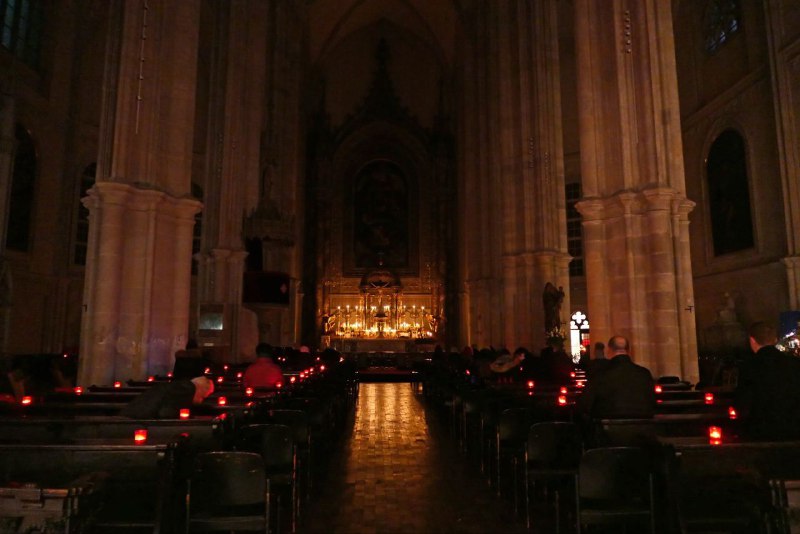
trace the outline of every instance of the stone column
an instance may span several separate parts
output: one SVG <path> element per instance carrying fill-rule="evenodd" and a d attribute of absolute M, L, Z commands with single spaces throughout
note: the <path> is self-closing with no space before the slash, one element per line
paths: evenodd
<path fill-rule="evenodd" d="M 797 142 L 800 131 L 800 113 L 797 108 L 800 97 L 800 78 L 797 74 L 800 70 L 800 35 L 789 21 L 796 20 L 785 16 L 785 12 L 796 7 L 790 7 L 791 0 L 766 0 L 763 4 L 765 9 L 767 36 L 772 83 L 773 98 L 777 129 L 778 153 L 783 190 L 786 232 L 787 236 L 787 256 L 782 260 L 786 268 L 789 296 L 789 302 L 791 310 L 800 310 L 800 147 Z"/>
<path fill-rule="evenodd" d="M 265 68 L 268 64 L 265 53 L 268 39 L 266 28 L 269 12 L 269 3 L 236 0 L 216 4 L 208 108 L 207 158 L 205 163 L 206 209 L 204 216 L 204 231 L 198 265 L 197 294 L 199 304 L 223 304 L 225 311 L 224 337 L 215 343 L 223 346 L 229 362 L 243 361 L 255 347 L 241 347 L 239 337 L 240 320 L 243 313 L 242 294 L 245 253 L 243 245 L 243 222 L 246 216 L 257 207 L 259 199 L 261 136 L 264 101 Z"/>
<path fill-rule="evenodd" d="M 481 333 L 471 340 L 481 345 L 539 348 L 544 344 L 544 314 L 542 292 L 547 281 L 569 289 L 566 233 L 558 42 L 557 6 L 555 1 L 502 0 L 475 4 L 466 15 L 461 138 L 464 151 L 462 166 L 464 193 L 459 199 L 466 221 L 460 226 L 465 253 L 460 258 L 469 306 L 469 333 Z M 569 298 L 565 298 L 562 320 L 568 321 Z"/>
<path fill-rule="evenodd" d="M 8 93 L 12 88 L 6 86 L 7 80 L 0 80 L 0 352 L 6 352 L 13 295 L 11 293 L 12 286 L 11 272 L 5 258 L 5 247 L 7 230 L 10 196 L 13 174 L 14 155 L 16 150 L 15 129 L 15 104 L 13 96 Z"/>
<path fill-rule="evenodd" d="M 569 301 L 568 257 L 567 255 L 560 89 L 558 58 L 558 26 L 556 2 L 549 0 L 534 2 L 511 0 L 494 4 L 497 12 L 497 51 L 499 107 L 496 119 L 499 129 L 494 148 L 500 159 L 500 194 L 504 201 L 501 215 L 504 299 L 505 343 L 508 347 L 522 345 L 535 349 L 544 345 L 545 339 L 542 293 L 547 282 L 563 287 L 566 293 L 562 309 L 562 320 L 568 325 Z"/>
<path fill-rule="evenodd" d="M 578 91 L 582 171 L 584 198 L 577 206 L 584 218 L 585 246 L 589 312 L 593 338 L 604 341 L 613 334 L 623 334 L 631 339 L 633 359 L 649 367 L 654 375 L 674 374 L 695 382 L 698 376 L 688 235 L 688 214 L 694 204 L 685 197 L 685 193 L 678 96 L 670 3 L 657 0 L 602 2 L 575 0 L 575 28 L 578 63 Z"/>
<path fill-rule="evenodd" d="M 149 374 L 165 374 L 171 369 L 174 350 L 186 343 L 189 301 L 191 233 L 194 215 L 202 204 L 189 198 L 190 193 L 196 69 L 200 10 L 198 1 L 171 2 L 167 0 L 151 0 L 147 2 L 114 2 L 110 8 L 110 23 L 100 133 L 97 182 L 83 202 L 91 212 L 85 276 L 79 378 L 79 384 L 107 384 L 115 380 L 140 379 Z"/>

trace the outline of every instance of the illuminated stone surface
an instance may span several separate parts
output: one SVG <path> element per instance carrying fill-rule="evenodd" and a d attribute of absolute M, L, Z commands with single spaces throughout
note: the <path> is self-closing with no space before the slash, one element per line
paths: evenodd
<path fill-rule="evenodd" d="M 352 431 L 331 459 L 326 479 L 321 481 L 299 530 L 305 532 L 374 533 L 409 532 L 429 533 L 448 532 L 482 533 L 495 532 L 513 533 L 525 531 L 523 520 L 514 518 L 510 502 L 498 500 L 490 490 L 476 465 L 467 465 L 457 447 L 431 412 L 427 414 L 421 398 L 416 398 L 407 382 L 406 383 L 362 384 Z"/>

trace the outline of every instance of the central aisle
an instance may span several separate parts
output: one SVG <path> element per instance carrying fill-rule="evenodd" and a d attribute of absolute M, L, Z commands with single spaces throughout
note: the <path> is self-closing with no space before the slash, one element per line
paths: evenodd
<path fill-rule="evenodd" d="M 525 532 L 522 521 L 513 517 L 513 510 L 493 495 L 476 467 L 466 466 L 454 443 L 446 435 L 432 416 L 426 414 L 422 399 L 416 397 L 408 383 L 361 384 L 352 432 L 331 459 L 327 478 L 320 483 L 307 514 L 301 522 L 300 532 L 375 533 L 451 533 Z"/>

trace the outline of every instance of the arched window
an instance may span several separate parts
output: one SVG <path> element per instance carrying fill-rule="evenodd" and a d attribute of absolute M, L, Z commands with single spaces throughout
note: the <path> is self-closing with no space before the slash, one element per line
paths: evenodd
<path fill-rule="evenodd" d="M 580 183 L 569 183 L 565 185 L 566 207 L 566 211 L 568 252 L 572 257 L 569 267 L 569 276 L 584 276 L 584 271 L 583 245 L 582 232 L 582 223 L 580 214 L 575 207 L 576 203 L 581 199 L 582 192 Z"/>
<path fill-rule="evenodd" d="M 38 0 L 0 0 L 0 17 L 2 17 L 2 32 L 0 36 L 0 44 L 11 52 L 25 63 L 34 68 L 38 66 L 41 43 L 43 14 L 42 2 Z"/>
<path fill-rule="evenodd" d="M 18 124 L 15 131 L 17 145 L 15 155 L 11 189 L 6 242 L 6 248 L 14 250 L 25 251 L 29 249 L 31 214 L 33 207 L 35 178 L 37 170 L 37 161 L 34 143 L 32 137 L 22 126 Z"/>
<path fill-rule="evenodd" d="M 202 210 L 195 215 L 195 224 L 193 228 L 192 255 L 192 261 L 191 272 L 194 276 L 198 271 L 198 263 L 194 256 L 201 250 L 202 226 Z M 204 195 L 204 191 L 202 187 L 195 183 L 191 183 L 191 193 L 194 198 L 202 202 Z"/>
<path fill-rule="evenodd" d="M 74 264 L 79 265 L 85 265 L 88 241 L 89 221 L 89 210 L 85 207 L 81 201 L 88 193 L 88 190 L 95 184 L 96 170 L 96 164 L 94 162 L 85 168 L 81 176 L 78 199 L 77 215 L 74 248 Z"/>
<path fill-rule="evenodd" d="M 738 132 L 732 129 L 727 129 L 720 134 L 710 147 L 706 165 L 710 214 L 714 253 L 717 256 L 754 247 L 754 241 L 744 139 Z"/>
<path fill-rule="evenodd" d="M 741 29 L 741 22 L 739 0 L 712 0 L 707 4 L 704 19 L 704 41 L 706 52 L 710 54 L 714 54 L 736 33 Z"/>

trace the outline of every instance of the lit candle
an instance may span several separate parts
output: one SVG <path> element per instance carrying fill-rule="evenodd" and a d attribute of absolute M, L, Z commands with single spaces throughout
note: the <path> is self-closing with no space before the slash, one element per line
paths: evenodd
<path fill-rule="evenodd" d="M 185 408 L 179 410 L 179 418 L 182 419 L 188 419 L 190 416 L 190 410 Z"/>
<path fill-rule="evenodd" d="M 708 429 L 709 443 L 712 445 L 720 445 L 722 442 L 722 431 L 721 427 L 715 426 L 710 426 Z"/>
<path fill-rule="evenodd" d="M 142 445 L 146 443 L 147 437 L 147 429 L 136 429 L 134 432 L 134 443 L 138 445 Z"/>

